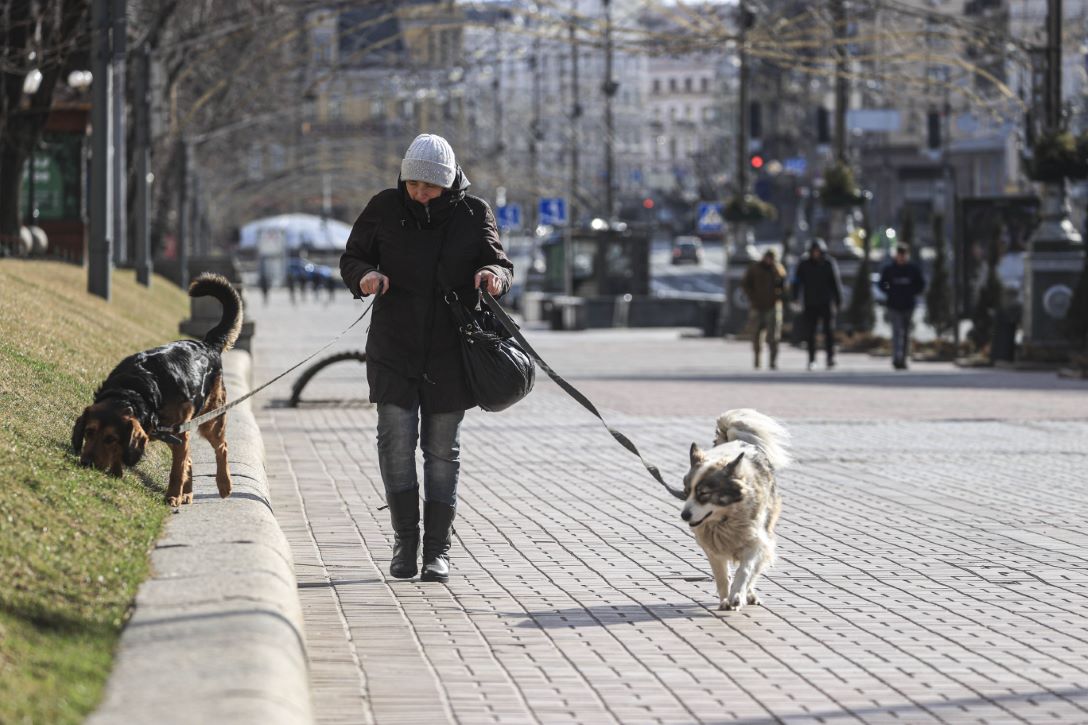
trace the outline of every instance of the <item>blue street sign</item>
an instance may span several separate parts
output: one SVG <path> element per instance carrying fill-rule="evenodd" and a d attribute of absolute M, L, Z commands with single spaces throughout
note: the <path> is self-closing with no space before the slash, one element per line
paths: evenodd
<path fill-rule="evenodd" d="M 783 163 L 784 170 L 789 173 L 797 175 L 802 175 L 806 172 L 807 166 L 807 161 L 805 157 L 792 157 L 786 159 Z"/>
<path fill-rule="evenodd" d="M 704 202 L 699 204 L 697 214 L 697 232 L 706 234 L 723 232 L 724 227 L 724 219 L 722 215 L 723 207 L 722 203 L 716 202 Z"/>
<path fill-rule="evenodd" d="M 496 217 L 499 228 L 504 229 L 520 229 L 522 226 L 522 210 L 520 204 L 508 204 L 496 208 Z"/>
<path fill-rule="evenodd" d="M 567 207 L 565 198 L 561 197 L 539 198 L 539 223 L 542 224 L 556 226 L 567 224 Z"/>

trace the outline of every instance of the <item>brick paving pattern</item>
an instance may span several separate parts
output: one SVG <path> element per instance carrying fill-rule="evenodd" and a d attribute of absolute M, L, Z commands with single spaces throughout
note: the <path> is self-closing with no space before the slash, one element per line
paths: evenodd
<path fill-rule="evenodd" d="M 748 404 L 784 419 L 794 435 L 799 464 L 779 475 L 784 497 L 777 562 L 760 587 L 766 606 L 718 613 L 708 565 L 678 513 L 679 508 L 591 416 L 544 379 L 530 398 L 503 414 L 469 413 L 464 427 L 460 499 L 449 586 L 386 578 L 391 539 L 374 444 L 375 410 L 358 402 L 366 393 L 361 366 L 345 363 L 316 378 L 301 409 L 280 408 L 289 384 L 274 385 L 259 411 L 276 513 L 293 547 L 310 648 L 315 711 L 321 723 L 515 723 L 1088 722 L 1088 533 L 1088 386 L 1041 374 L 916 365 L 910 372 L 893 374 L 887 361 L 843 354 L 838 371 L 801 373 L 802 353 L 786 348 L 780 375 L 748 370 L 750 350 L 743 343 L 679 339 L 675 331 L 533 333 L 543 355 L 587 392 L 673 481 L 683 475 L 689 442 L 711 443 L 715 413 Z M 321 345 L 360 313 L 357 304 L 289 306 L 276 295 L 269 307 L 251 311 L 258 324 L 256 379 L 260 382 Z M 360 335 L 340 347 L 362 347 Z"/>

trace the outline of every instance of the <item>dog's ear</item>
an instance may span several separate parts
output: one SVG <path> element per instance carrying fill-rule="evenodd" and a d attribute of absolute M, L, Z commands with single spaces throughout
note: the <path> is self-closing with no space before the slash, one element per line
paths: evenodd
<path fill-rule="evenodd" d="M 129 433 L 128 440 L 123 456 L 123 461 L 125 465 L 131 467 L 136 465 L 141 459 L 144 453 L 146 445 L 149 439 L 146 433 L 139 422 L 133 418 L 128 418 Z"/>
<path fill-rule="evenodd" d="M 689 454 L 691 466 L 694 467 L 701 465 L 706 460 L 706 456 L 705 452 L 701 450 L 696 442 L 692 442 Z"/>
<path fill-rule="evenodd" d="M 740 454 L 723 469 L 723 474 L 728 476 L 732 476 L 737 468 L 744 457 L 745 453 L 743 450 Z"/>
<path fill-rule="evenodd" d="M 73 452 L 77 457 L 82 453 L 84 434 L 87 418 L 90 409 L 88 406 L 77 419 L 73 427 L 71 435 L 71 444 Z"/>

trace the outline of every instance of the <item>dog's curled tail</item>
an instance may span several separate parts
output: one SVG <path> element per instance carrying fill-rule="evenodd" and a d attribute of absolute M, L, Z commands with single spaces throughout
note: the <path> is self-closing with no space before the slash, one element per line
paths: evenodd
<path fill-rule="evenodd" d="M 784 426 L 775 420 L 753 409 L 744 408 L 727 411 L 718 417 L 715 445 L 734 440 L 741 440 L 757 446 L 761 449 L 774 469 L 779 470 L 788 466 L 794 461 L 789 449 L 791 436 Z"/>
<path fill-rule="evenodd" d="M 234 344 L 241 330 L 243 315 L 241 298 L 229 281 L 221 275 L 209 273 L 202 273 L 191 282 L 189 289 L 189 296 L 194 298 L 208 296 L 216 298 L 222 306 L 223 310 L 221 321 L 204 336 L 204 342 L 222 352 L 231 348 Z"/>

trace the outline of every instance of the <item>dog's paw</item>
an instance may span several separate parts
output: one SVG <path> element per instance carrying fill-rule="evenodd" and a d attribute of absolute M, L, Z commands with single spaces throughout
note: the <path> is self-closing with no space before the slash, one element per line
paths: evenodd
<path fill-rule="evenodd" d="M 762 601 L 761 598 L 756 591 L 752 590 L 748 592 L 747 599 L 747 604 L 752 605 L 762 605 Z"/>
<path fill-rule="evenodd" d="M 185 505 L 192 504 L 193 500 L 193 494 L 190 492 L 186 493 L 183 493 L 180 499 L 181 505 Z"/>
<path fill-rule="evenodd" d="M 723 600 L 719 608 L 720 610 L 729 611 L 740 610 L 744 605 L 743 597 L 739 594 L 735 594 L 727 599 Z"/>
<path fill-rule="evenodd" d="M 167 496 L 165 499 L 166 504 L 171 507 L 176 508 L 181 505 L 181 496 Z"/>

